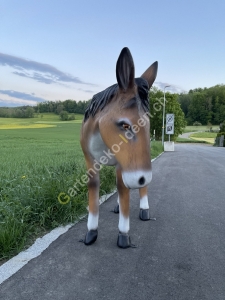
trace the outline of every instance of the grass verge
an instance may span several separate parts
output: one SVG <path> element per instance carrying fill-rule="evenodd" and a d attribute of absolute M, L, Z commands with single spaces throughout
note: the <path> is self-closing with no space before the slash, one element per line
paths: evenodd
<path fill-rule="evenodd" d="M 151 141 L 151 159 L 153 159 L 157 157 L 158 155 L 164 151 L 162 144 L 162 142 L 160 141 Z"/>
<path fill-rule="evenodd" d="M 31 244 L 36 237 L 41 233 L 59 226 L 65 224 L 73 222 L 82 214 L 86 212 L 87 202 L 87 185 L 79 186 L 79 191 L 76 196 L 70 198 L 69 203 L 59 202 L 58 198 L 61 193 L 68 194 L 68 189 L 74 185 L 75 181 L 81 177 L 84 173 L 85 167 L 83 162 L 69 161 L 61 161 L 57 165 L 39 167 L 37 164 L 30 168 L 29 173 L 27 170 L 26 175 L 21 176 L 20 172 L 16 172 L 10 179 L 4 178 L 1 181 L 0 198 L 0 218 L 1 222 L 0 233 L 0 259 L 4 259 L 12 256 Z M 113 168 L 105 167 L 101 170 L 101 176 L 100 196 L 112 191 L 115 186 L 115 171 Z"/>
<path fill-rule="evenodd" d="M 0 167 L 1 171 L 0 184 L 0 260 L 8 259 L 32 244 L 36 237 L 60 225 L 73 222 L 82 214 L 86 212 L 87 200 L 87 186 L 81 186 L 76 196 L 70 199 L 69 203 L 62 205 L 58 200 L 59 193 L 67 193 L 69 188 L 73 186 L 76 180 L 85 173 L 85 164 L 79 141 L 80 124 L 73 121 L 64 123 L 54 124 L 54 127 L 40 126 L 45 128 L 28 128 L 38 120 L 35 118 L 31 120 L 17 119 L 6 119 L 0 118 L 0 127 L 15 125 L 15 129 L 8 129 L 0 130 Z M 104 167 L 101 173 L 101 180 L 100 195 L 113 191 L 115 185 L 115 173 L 114 169 Z M 58 121 L 58 116 L 51 114 L 46 114 L 41 118 L 47 122 L 53 122 Z M 16 127 L 23 125 L 25 129 L 19 129 Z"/>
<path fill-rule="evenodd" d="M 207 142 L 203 140 L 198 140 L 190 139 L 182 138 L 178 137 L 176 141 L 176 143 L 203 143 L 207 144 Z"/>
<path fill-rule="evenodd" d="M 79 192 L 73 197 L 63 199 L 70 199 L 64 203 L 58 199 L 60 194 L 67 195 L 68 191 L 81 176 L 85 174 L 86 170 L 83 156 L 79 142 L 79 134 L 81 124 L 73 122 L 69 123 L 60 122 L 53 127 L 37 128 L 29 128 L 30 124 L 30 120 L 14 120 L 17 126 L 23 125 L 27 125 L 27 128 L 21 129 L 0 130 L 0 167 L 1 171 L 0 184 L 0 262 L 11 257 L 30 246 L 37 237 L 54 228 L 63 225 L 73 222 L 86 212 L 88 194 L 87 185 L 79 186 Z M 115 177 L 115 168 L 104 166 L 100 173 L 100 196 L 109 193 L 114 189 L 116 184 Z M 152 159 L 157 156 L 164 150 L 160 142 L 153 141 L 151 145 Z M 55 122 L 56 117 L 51 115 L 45 116 L 41 119 L 46 119 L 46 122 Z M 0 125 L 10 125 L 9 119 L 4 120 L 0 119 Z"/>

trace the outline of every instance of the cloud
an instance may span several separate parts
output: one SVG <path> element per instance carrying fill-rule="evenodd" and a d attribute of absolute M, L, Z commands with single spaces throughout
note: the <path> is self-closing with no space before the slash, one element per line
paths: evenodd
<path fill-rule="evenodd" d="M 162 82 L 155 82 L 155 84 L 159 89 L 164 90 L 165 85 L 166 86 L 170 86 L 166 88 L 166 91 L 169 91 L 175 93 L 179 93 L 183 92 L 182 93 L 186 91 L 183 88 L 173 84 Z"/>
<path fill-rule="evenodd" d="M 48 84 L 57 83 L 74 83 L 91 85 L 96 86 L 90 83 L 86 83 L 82 81 L 77 77 L 75 77 L 67 73 L 65 73 L 50 65 L 30 60 L 23 59 L 18 57 L 0 53 L 0 65 L 4 66 L 8 66 L 18 70 L 13 72 L 15 75 L 29 78 L 34 80 L 40 82 Z"/>
<path fill-rule="evenodd" d="M 0 94 L 6 95 L 14 98 L 25 100 L 40 102 L 46 101 L 47 100 L 39 97 L 34 96 L 33 92 L 32 94 L 29 94 L 16 91 L 10 90 L 0 90 Z"/>
<path fill-rule="evenodd" d="M 95 91 L 91 90 L 85 90 L 80 88 L 77 90 L 83 91 L 87 93 L 97 93 Z"/>
<path fill-rule="evenodd" d="M 10 100 L 6 100 L 0 99 L 0 107 L 15 107 L 27 105 L 34 106 L 36 105 L 36 102 L 32 101 L 24 100 L 15 99 L 11 100 L 10 98 Z"/>
<path fill-rule="evenodd" d="M 50 77 L 49 75 L 39 73 L 35 72 L 32 74 L 30 74 L 26 72 L 22 73 L 23 72 L 15 72 L 17 71 L 13 72 L 12 73 L 19 76 L 28 78 L 33 79 L 39 82 L 42 82 L 47 84 L 56 83 L 55 79 Z"/>

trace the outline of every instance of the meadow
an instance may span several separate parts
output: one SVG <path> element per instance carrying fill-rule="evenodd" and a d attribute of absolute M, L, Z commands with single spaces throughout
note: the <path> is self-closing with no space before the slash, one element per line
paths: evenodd
<path fill-rule="evenodd" d="M 86 212 L 87 202 L 87 189 L 86 185 L 79 188 L 79 193 L 73 197 L 67 198 L 68 193 L 68 189 L 74 185 L 75 181 L 85 174 L 86 169 L 82 152 L 79 141 L 80 129 L 83 115 L 76 115 L 75 121 L 60 121 L 58 116 L 54 114 L 46 113 L 31 119 L 18 119 L 0 118 L 0 168 L 1 172 L 0 183 L 0 258 L 1 261 L 14 255 L 31 244 L 37 236 L 43 235 L 47 231 L 60 225 L 73 222 Z M 111 167 L 103 167 L 100 173 L 101 186 L 100 187 L 100 195 L 108 193 L 115 189 L 115 169 Z M 162 150 L 161 142 L 151 142 L 152 158 L 156 157 Z M 64 203 L 64 198 L 69 200 Z M 62 199 L 59 195 L 63 195 Z"/>
<path fill-rule="evenodd" d="M 204 141 L 211 144 L 214 144 L 216 136 L 217 136 L 217 133 L 211 132 L 197 132 L 199 133 L 195 133 L 191 134 L 190 138 L 196 141 Z"/>
<path fill-rule="evenodd" d="M 183 133 L 193 132 L 204 131 L 202 132 L 209 131 L 209 130 L 211 126 L 212 130 L 218 130 L 219 132 L 219 127 L 218 125 L 214 125 L 210 126 L 203 125 L 201 126 L 186 126 Z"/>
<path fill-rule="evenodd" d="M 176 142 L 181 143 L 203 143 L 212 144 L 212 146 L 215 142 L 215 139 L 217 135 L 217 132 L 219 132 L 219 125 L 214 125 L 212 126 L 186 126 L 184 130 L 184 133 L 193 133 L 188 137 L 190 138 L 184 138 L 178 137 L 176 141 Z M 210 131 L 210 127 L 212 130 L 213 132 Z"/>

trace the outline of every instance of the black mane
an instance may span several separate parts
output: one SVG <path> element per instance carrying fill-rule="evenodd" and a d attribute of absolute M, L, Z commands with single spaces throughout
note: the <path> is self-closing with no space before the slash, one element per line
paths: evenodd
<path fill-rule="evenodd" d="M 94 95 L 90 103 L 86 109 L 85 112 L 84 119 L 84 123 L 90 116 L 94 117 L 98 110 L 102 110 L 110 101 L 118 90 L 118 84 L 115 84 L 100 92 Z M 149 87 L 148 83 L 145 79 L 141 78 L 135 78 L 135 82 L 138 88 L 138 92 L 141 102 L 141 104 L 145 112 L 149 112 L 149 104 L 148 95 Z"/>

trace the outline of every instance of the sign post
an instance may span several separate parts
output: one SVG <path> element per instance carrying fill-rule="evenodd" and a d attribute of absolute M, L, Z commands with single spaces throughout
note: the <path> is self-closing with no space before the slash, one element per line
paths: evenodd
<path fill-rule="evenodd" d="M 168 134 L 169 136 L 169 142 L 164 142 L 164 151 L 174 151 L 174 142 L 170 142 L 170 135 L 172 134 L 174 134 L 174 114 L 170 113 L 172 114 L 166 114 L 166 134 Z"/>

